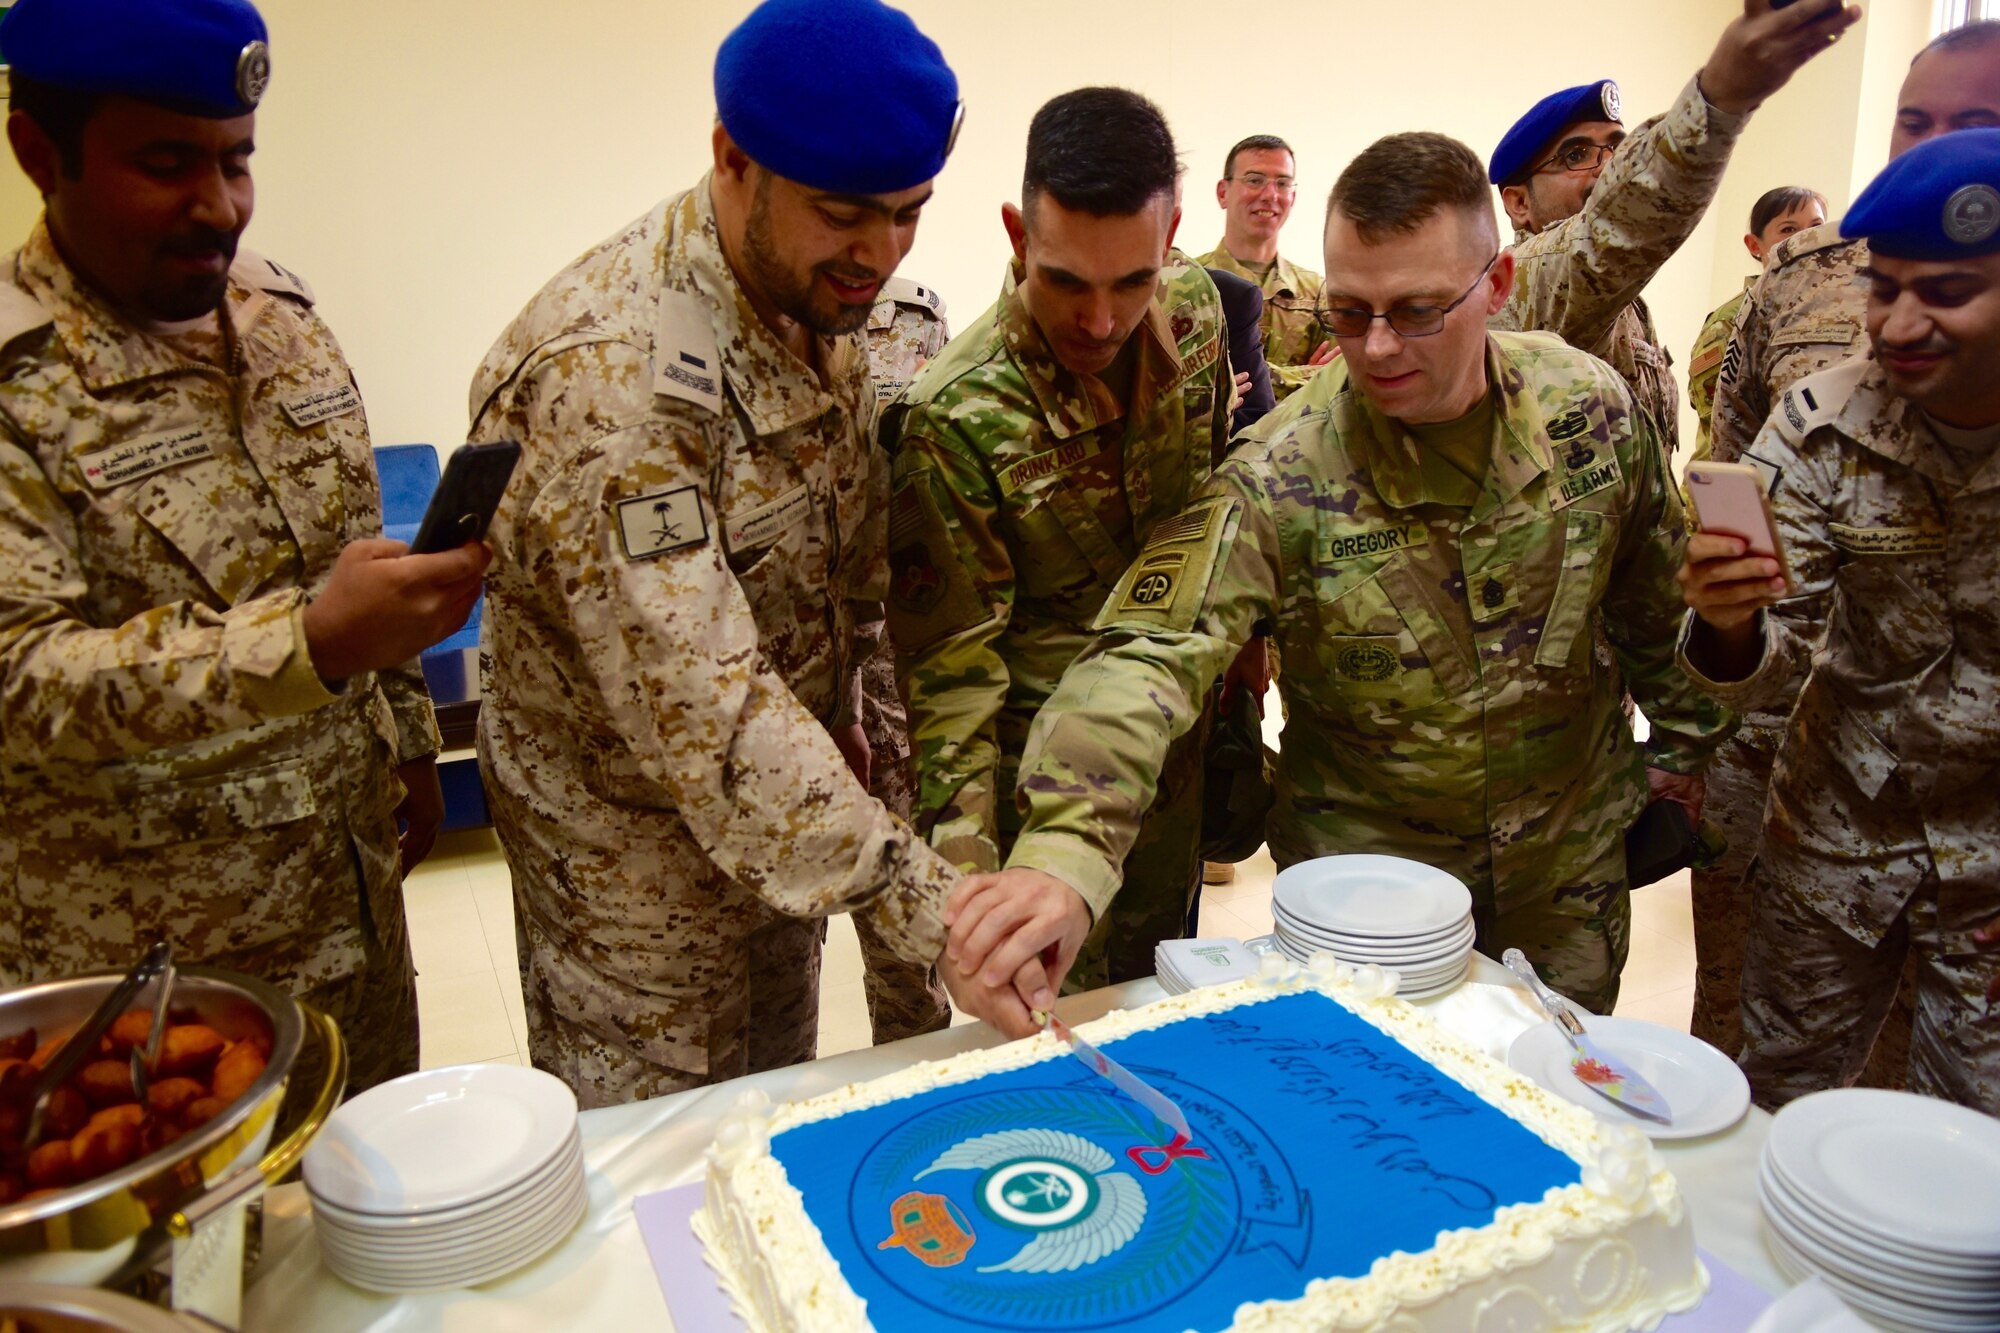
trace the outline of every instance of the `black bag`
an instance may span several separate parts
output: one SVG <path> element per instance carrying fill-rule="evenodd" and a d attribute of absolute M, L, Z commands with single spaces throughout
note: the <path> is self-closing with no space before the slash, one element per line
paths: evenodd
<path fill-rule="evenodd" d="M 1684 807 L 1672 800 L 1660 799 L 1649 803 L 1624 835 L 1628 884 L 1632 890 L 1659 881 L 1693 864 L 1701 845 Z"/>
<path fill-rule="evenodd" d="M 1275 803 L 1275 792 L 1268 775 L 1277 757 L 1263 744 L 1261 715 L 1249 689 L 1238 689 L 1227 711 L 1218 705 L 1204 759 L 1204 784 L 1200 856 L 1205 861 L 1232 863 L 1250 858 L 1265 841 L 1265 820 Z"/>

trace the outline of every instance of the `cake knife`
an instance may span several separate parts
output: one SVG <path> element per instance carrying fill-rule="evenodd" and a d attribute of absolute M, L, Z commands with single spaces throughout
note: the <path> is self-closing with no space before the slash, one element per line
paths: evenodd
<path fill-rule="evenodd" d="M 1076 1035 L 1053 1011 L 1038 1011 L 1033 1012 L 1033 1018 L 1069 1046 L 1073 1055 L 1096 1073 L 1107 1079 L 1138 1102 L 1176 1132 L 1183 1144 L 1192 1139 L 1190 1127 L 1183 1113 L 1168 1097 Z"/>
<path fill-rule="evenodd" d="M 1672 1123 L 1672 1109 L 1662 1094 L 1638 1072 L 1604 1051 L 1589 1035 L 1565 999 L 1542 982 L 1520 949 L 1512 948 L 1503 953 L 1502 963 L 1526 984 L 1572 1048 L 1571 1070 L 1580 1083 L 1636 1115 L 1668 1124 Z"/>

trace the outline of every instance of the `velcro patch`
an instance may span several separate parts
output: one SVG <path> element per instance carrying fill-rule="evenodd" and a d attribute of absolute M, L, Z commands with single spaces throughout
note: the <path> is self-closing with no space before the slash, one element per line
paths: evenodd
<path fill-rule="evenodd" d="M 921 472 L 904 478 L 891 497 L 888 524 L 890 583 L 887 606 L 892 636 L 901 651 L 917 652 L 945 637 L 981 623 L 990 613 L 952 546 L 952 536 L 933 497 L 926 477 Z"/>
<path fill-rule="evenodd" d="M 1045 451 L 1023 458 L 1004 467 L 996 475 L 996 482 L 1003 496 L 1011 496 L 1033 482 L 1061 473 L 1102 453 L 1107 446 L 1101 432 L 1090 437 L 1067 442 L 1055 449 Z"/>
<path fill-rule="evenodd" d="M 326 420 L 354 412 L 362 406 L 360 395 L 351 381 L 346 381 L 332 388 L 311 390 L 281 401 L 281 408 L 296 428 L 304 430 Z"/>
<path fill-rule="evenodd" d="M 1217 337 L 1210 339 L 1201 346 L 1183 355 L 1183 375 L 1184 379 L 1193 377 L 1210 368 L 1219 360 L 1221 351 L 1221 339 Z"/>
<path fill-rule="evenodd" d="M 1546 429 L 1547 436 L 1551 441 L 1560 442 L 1582 434 L 1590 428 L 1590 420 L 1587 414 L 1580 409 L 1572 409 L 1548 422 Z"/>
<path fill-rule="evenodd" d="M 1568 472 L 1556 487 L 1551 499 L 1551 508 L 1561 510 L 1580 500 L 1621 483 L 1623 479 L 1621 467 L 1614 453 L 1580 471 Z"/>
<path fill-rule="evenodd" d="M 214 456 L 214 445 L 204 427 L 192 424 L 153 433 L 98 449 L 77 458 L 87 484 L 94 490 L 101 491 L 127 484 L 175 466 Z"/>
<path fill-rule="evenodd" d="M 709 537 L 704 510 L 697 487 L 690 485 L 671 490 L 658 492 L 617 503 L 616 512 L 622 545 L 628 560 L 646 559 L 677 550 L 704 544 Z"/>
<path fill-rule="evenodd" d="M 1200 501 L 1154 528 L 1135 562 L 1124 574 L 1112 599 L 1106 602 L 1093 627 L 1134 619 L 1176 632 L 1188 632 L 1203 609 L 1232 502 L 1218 497 Z"/>
<path fill-rule="evenodd" d="M 1947 535 L 1944 529 L 1933 527 L 1887 528 L 1863 528 L 1834 523 L 1829 525 L 1829 534 L 1834 546 L 1844 552 L 1857 555 L 1903 555 L 1944 553 L 1947 548 Z"/>
<path fill-rule="evenodd" d="M 1358 683 L 1371 684 L 1389 680 L 1401 672 L 1403 667 L 1398 640 L 1393 636 L 1336 636 L 1329 641 L 1327 659 L 1331 664 L 1337 679 Z"/>
<path fill-rule="evenodd" d="M 1362 558 L 1388 555 L 1399 551 L 1429 544 L 1430 532 L 1429 526 L 1421 521 L 1401 524 L 1372 527 L 1350 532 L 1335 532 L 1322 538 L 1318 554 L 1320 563 L 1327 564 Z"/>
<path fill-rule="evenodd" d="M 775 500 L 741 513 L 725 515 L 723 519 L 727 548 L 732 554 L 770 544 L 789 529 L 805 519 L 811 509 L 810 493 L 805 485 L 801 484 Z"/>

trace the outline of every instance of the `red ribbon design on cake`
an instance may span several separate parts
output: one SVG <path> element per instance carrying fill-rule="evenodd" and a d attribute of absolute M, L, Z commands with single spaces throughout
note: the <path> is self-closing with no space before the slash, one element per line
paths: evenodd
<path fill-rule="evenodd" d="M 1190 1138 L 1186 1135 L 1177 1135 L 1169 1144 L 1156 1146 L 1150 1145 L 1135 1146 L 1127 1150 L 1127 1156 L 1147 1175 L 1158 1175 L 1164 1173 L 1176 1159 L 1193 1158 L 1204 1160 L 1211 1160 L 1203 1148 L 1190 1146 Z M 1149 1154 L 1159 1154 L 1157 1166 L 1149 1158 Z"/>

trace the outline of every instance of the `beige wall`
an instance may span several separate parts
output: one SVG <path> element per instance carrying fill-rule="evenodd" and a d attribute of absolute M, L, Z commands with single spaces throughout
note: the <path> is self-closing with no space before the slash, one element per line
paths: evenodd
<path fill-rule="evenodd" d="M 707 164 L 713 50 L 749 2 L 642 4 L 620 0 L 263 0 L 273 35 L 275 83 L 259 121 L 259 210 L 246 243 L 308 276 L 355 365 L 379 442 L 462 439 L 469 377 L 501 327 L 557 268 L 663 196 L 694 181 Z M 1600 76 L 1619 78 L 1629 117 L 1664 109 L 1703 61 L 1737 0 L 1680 0 L 1667 4 L 1519 0 L 1502 12 L 1484 0 L 1436 0 L 1419 8 L 1292 1 L 1242 5 L 1227 33 L 1211 0 L 1020 0 L 1000 8 L 954 0 L 905 0 L 957 67 L 969 108 L 965 130 L 903 272 L 941 290 L 960 326 L 994 299 L 1006 250 L 997 207 L 1016 196 L 1027 119 L 1049 95 L 1088 82 L 1115 82 L 1145 91 L 1167 110 L 1189 166 L 1184 246 L 1206 250 L 1222 230 L 1212 191 L 1227 146 L 1245 133 L 1280 132 L 1299 148 L 1301 189 L 1285 250 L 1313 268 L 1325 194 L 1342 163 L 1379 134 L 1420 127 L 1454 133 L 1485 155 L 1516 116 L 1546 91 Z M 1855 107 L 1873 83 L 1866 44 L 1847 41 L 1765 111 L 1751 131 L 1757 155 L 1724 186 L 1725 233 L 1709 218 L 1648 293 L 1668 345 L 1682 357 L 1717 291 L 1745 269 L 1728 251 L 1750 200 L 1780 174 L 1845 185 L 1855 168 Z M 19 174 L 0 172 L 0 230 L 24 233 L 36 205 Z M 1872 0 L 1876 11 L 1929 11 L 1929 0 Z"/>

